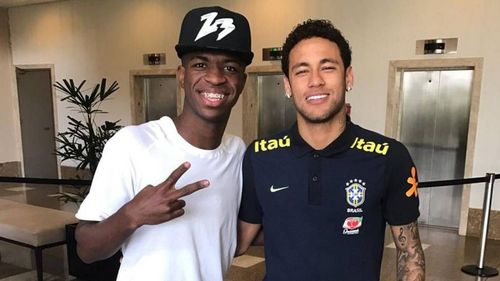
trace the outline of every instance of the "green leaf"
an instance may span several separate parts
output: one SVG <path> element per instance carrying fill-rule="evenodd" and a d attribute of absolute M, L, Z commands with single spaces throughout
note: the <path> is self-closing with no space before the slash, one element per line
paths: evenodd
<path fill-rule="evenodd" d="M 67 131 L 58 133 L 56 137 L 57 147 L 56 154 L 60 157 L 61 161 L 72 160 L 76 161 L 76 169 L 85 169 L 89 168 L 92 176 L 102 155 L 103 148 L 106 142 L 122 127 L 118 124 L 120 120 L 114 122 L 106 121 L 102 124 L 97 124 L 95 121 L 97 115 L 108 113 L 100 109 L 100 105 L 115 92 L 120 88 L 115 80 L 108 88 L 106 78 L 104 78 L 97 85 L 89 90 L 82 90 L 87 80 L 84 80 L 78 84 L 72 79 L 64 79 L 60 82 L 54 84 L 55 88 L 61 92 L 62 96 L 61 100 L 70 103 L 69 109 L 80 114 L 80 116 L 67 116 L 68 120 L 68 127 Z M 89 191 L 83 191 L 82 196 L 85 196 Z"/>

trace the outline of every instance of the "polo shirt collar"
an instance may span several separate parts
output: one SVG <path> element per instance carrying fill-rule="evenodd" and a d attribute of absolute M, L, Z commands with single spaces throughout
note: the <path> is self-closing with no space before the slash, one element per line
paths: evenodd
<path fill-rule="evenodd" d="M 346 122 L 346 126 L 343 132 L 339 135 L 340 136 L 322 150 L 316 150 L 309 145 L 300 135 L 298 129 L 297 122 L 290 128 L 290 134 L 292 150 L 294 154 L 298 157 L 302 157 L 309 153 L 315 152 L 322 156 L 331 156 L 338 153 L 345 151 L 351 146 L 354 141 L 355 137 L 354 132 L 354 125 L 348 116 Z"/>

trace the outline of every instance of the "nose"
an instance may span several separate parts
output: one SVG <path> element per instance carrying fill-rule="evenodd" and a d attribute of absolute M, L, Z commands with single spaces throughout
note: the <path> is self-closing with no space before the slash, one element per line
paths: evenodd
<path fill-rule="evenodd" d="M 205 80 L 213 85 L 218 85 L 222 84 L 226 82 L 226 78 L 224 74 L 224 69 L 221 68 L 216 66 L 212 66 L 207 68 L 207 71 L 205 76 Z"/>
<path fill-rule="evenodd" d="M 326 83 L 325 82 L 319 70 L 312 70 L 310 75 L 309 80 L 308 86 L 311 87 L 317 87 L 322 86 Z"/>

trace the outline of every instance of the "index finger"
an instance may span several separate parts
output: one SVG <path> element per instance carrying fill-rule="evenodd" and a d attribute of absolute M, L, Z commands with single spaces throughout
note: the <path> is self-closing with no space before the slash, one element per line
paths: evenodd
<path fill-rule="evenodd" d="M 191 194 L 201 189 L 208 187 L 210 183 L 209 182 L 208 180 L 201 180 L 194 183 L 189 184 L 181 188 L 176 190 L 173 192 L 173 196 L 176 200 L 180 198 Z"/>

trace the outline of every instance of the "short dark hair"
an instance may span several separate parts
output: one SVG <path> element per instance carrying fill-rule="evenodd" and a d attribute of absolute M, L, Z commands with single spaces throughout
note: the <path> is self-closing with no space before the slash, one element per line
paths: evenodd
<path fill-rule="evenodd" d="M 347 40 L 343 36 L 341 32 L 328 20 L 320 19 L 316 20 L 308 19 L 295 27 L 291 33 L 287 37 L 284 44 L 283 43 L 281 64 L 282 70 L 286 77 L 289 77 L 289 58 L 290 52 L 296 44 L 305 39 L 316 37 L 323 38 L 331 41 L 337 45 L 340 51 L 342 60 L 346 70 L 351 64 L 351 49 Z"/>

